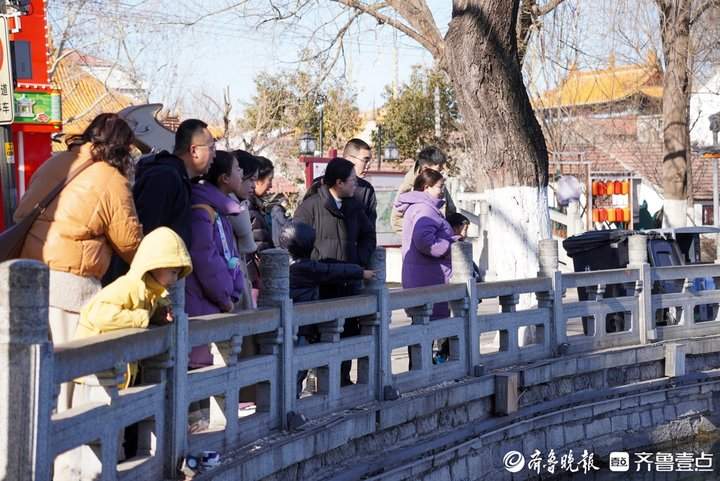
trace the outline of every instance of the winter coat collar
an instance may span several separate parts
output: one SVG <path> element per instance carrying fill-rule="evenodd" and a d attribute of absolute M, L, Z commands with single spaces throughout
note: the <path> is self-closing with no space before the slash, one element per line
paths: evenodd
<path fill-rule="evenodd" d="M 343 211 L 337 207 L 336 201 L 326 185 L 322 185 L 318 190 L 318 194 L 323 201 L 324 207 L 328 210 L 334 215 L 338 217 L 344 217 Z M 343 198 L 343 207 L 347 203 L 351 202 L 351 198 Z"/>
<path fill-rule="evenodd" d="M 239 214 L 241 210 L 241 206 L 231 198 L 226 195 L 211 183 L 206 182 L 204 183 L 194 184 L 192 190 L 192 204 L 208 204 L 221 215 L 235 215 Z"/>
<path fill-rule="evenodd" d="M 182 159 L 167 151 L 161 151 L 161 152 L 144 156 L 140 158 L 136 165 L 135 173 L 135 177 L 140 178 L 149 169 L 156 166 L 166 167 L 176 171 L 181 178 L 188 183 L 191 183 L 185 165 Z"/>
<path fill-rule="evenodd" d="M 411 205 L 418 204 L 426 205 L 434 210 L 439 212 L 445 203 L 445 199 L 437 199 L 432 197 L 424 192 L 416 191 L 410 191 L 400 195 L 394 205 L 395 209 L 403 215 Z"/>

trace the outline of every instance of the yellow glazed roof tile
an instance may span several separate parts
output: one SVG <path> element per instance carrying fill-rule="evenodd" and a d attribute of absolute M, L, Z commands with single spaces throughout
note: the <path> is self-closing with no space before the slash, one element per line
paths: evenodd
<path fill-rule="evenodd" d="M 661 99 L 663 90 L 662 85 L 662 72 L 656 62 L 649 62 L 645 64 L 628 65 L 590 71 L 580 71 L 571 69 L 569 74 L 557 89 L 547 91 L 534 101 L 535 107 L 541 109 L 550 108 L 584 106 L 615 102 L 639 94 L 655 99 Z"/>

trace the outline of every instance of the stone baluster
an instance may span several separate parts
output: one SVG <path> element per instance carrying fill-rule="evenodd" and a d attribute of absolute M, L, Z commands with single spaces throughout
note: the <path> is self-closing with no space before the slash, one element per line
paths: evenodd
<path fill-rule="evenodd" d="M 478 268 L 483 279 L 485 279 L 489 266 L 489 217 L 490 209 L 487 201 L 480 201 L 478 204 L 478 214 L 480 219 L 479 234 L 479 253 Z"/>
<path fill-rule="evenodd" d="M 278 393 L 277 399 L 281 400 L 279 412 L 284 429 L 294 428 L 303 424 L 305 419 L 303 415 L 295 412 L 295 387 L 297 374 L 293 369 L 293 356 L 295 333 L 295 328 L 292 315 L 293 313 L 289 290 L 289 254 L 283 249 L 274 248 L 265 250 L 260 253 L 259 274 L 261 286 L 258 298 L 258 308 L 280 308 L 281 327 L 275 332 L 256 336 L 260 354 L 280 355 L 279 370 L 276 379 L 271 379 L 271 388 Z M 275 412 L 275 407 L 270 404 L 273 393 L 266 389 L 256 389 L 256 404 L 259 410 Z"/>
<path fill-rule="evenodd" d="M 562 312 L 563 308 L 562 301 L 563 296 L 562 275 L 559 269 L 559 252 L 558 241 L 551 239 L 539 241 L 539 264 L 538 277 L 552 279 L 551 291 L 537 292 L 536 296 L 539 308 L 546 308 L 551 309 L 550 320 L 548 324 L 549 338 L 547 344 L 553 353 L 559 354 L 565 351 L 566 337 L 566 323 Z M 545 331 L 540 337 L 544 339 Z M 540 334 L 536 332 L 536 336 Z"/>
<path fill-rule="evenodd" d="M 474 276 L 473 259 L 473 245 L 468 242 L 456 242 L 451 247 L 452 273 L 450 283 L 466 283 L 467 289 L 465 298 L 450 303 L 450 307 L 453 317 L 462 317 L 465 321 L 464 331 L 465 343 L 461 347 L 455 339 L 450 339 L 450 360 L 458 360 L 464 358 L 470 375 L 482 372 L 482 368 L 479 364 L 479 343 L 480 327 L 477 321 L 477 281 Z M 460 349 L 465 351 L 463 356 Z"/>
<path fill-rule="evenodd" d="M 0 418 L 3 427 L 0 431 L 0 479 L 19 481 L 49 480 L 49 469 L 53 461 L 49 456 L 50 418 L 53 407 L 53 356 L 48 331 L 48 268 L 37 261 L 15 260 L 0 264 L 0 366 L 0 390 L 3 394 L 3 400 L 0 404 Z"/>
<path fill-rule="evenodd" d="M 499 337 L 499 351 L 501 352 L 514 351 L 518 349 L 518 330 L 514 328 L 507 330 L 501 330 Z M 519 301 L 519 294 L 512 294 L 508 295 L 498 296 L 501 312 L 506 313 L 516 312 L 516 308 Z"/>
<path fill-rule="evenodd" d="M 639 279 L 636 284 L 635 295 L 638 296 L 638 325 L 640 341 L 644 344 L 653 341 L 658 338 L 655 325 L 655 314 L 652 307 L 652 288 L 653 288 L 651 267 L 648 263 L 647 238 L 645 235 L 634 235 L 629 237 L 628 242 L 628 256 L 629 258 L 628 267 L 639 269 Z"/>
<path fill-rule="evenodd" d="M 391 353 L 389 338 L 389 333 L 391 314 L 389 307 L 389 295 L 386 283 L 386 249 L 378 246 L 371 257 L 369 268 L 374 271 L 376 275 L 375 279 L 365 282 L 364 293 L 377 295 L 377 311 L 375 315 L 366 317 L 360 321 L 362 335 L 375 335 L 377 348 L 375 353 L 377 370 L 375 374 L 375 383 L 376 400 L 394 400 L 400 397 L 399 392 L 392 384 Z M 369 372 L 369 367 L 366 362 L 358 362 L 358 377 L 361 381 L 366 375 L 369 380 L 373 374 Z"/>

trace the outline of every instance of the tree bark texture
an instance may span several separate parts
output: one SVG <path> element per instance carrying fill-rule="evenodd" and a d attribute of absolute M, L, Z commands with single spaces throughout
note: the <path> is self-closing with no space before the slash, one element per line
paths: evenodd
<path fill-rule="evenodd" d="M 469 139 L 479 167 L 478 180 L 481 189 L 492 189 L 513 186 L 546 187 L 548 182 L 548 156 L 544 138 L 531 106 L 523 80 L 517 53 L 517 26 L 519 0 L 454 0 L 452 17 L 446 37 L 445 64 L 459 99 L 458 104 Z"/>
<path fill-rule="evenodd" d="M 663 187 L 665 199 L 686 200 L 688 195 L 688 177 L 690 156 L 689 135 L 689 90 L 690 86 L 689 63 L 691 0 L 657 0 L 660 13 L 661 35 L 665 61 L 665 71 L 663 83 L 663 139 L 664 143 L 663 172 Z"/>

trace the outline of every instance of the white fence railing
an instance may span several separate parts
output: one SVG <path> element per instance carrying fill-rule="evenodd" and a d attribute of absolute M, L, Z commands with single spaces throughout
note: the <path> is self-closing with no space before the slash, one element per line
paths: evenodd
<path fill-rule="evenodd" d="M 35 470 L 31 478 L 20 475 L 16 479 L 48 480 L 55 456 L 83 444 L 91 447 L 104 468 L 103 480 L 174 478 L 184 455 L 208 449 L 225 451 L 258 441 L 304 421 L 373 402 L 393 400 L 398 394 L 521 363 L 607 348 L 720 333 L 720 289 L 700 289 L 696 279 L 720 278 L 720 264 L 652 269 L 631 247 L 631 268 L 568 274 L 557 272 L 557 243 L 544 241 L 540 253 L 542 277 L 482 284 L 472 280 L 471 245 L 457 242 L 452 249 L 454 271 L 451 285 L 388 291 L 384 283 L 384 251 L 379 249 L 372 260 L 380 278 L 368 284 L 361 296 L 293 305 L 288 296 L 288 255 L 282 250 L 263 252 L 259 310 L 191 319 L 180 313 L 173 325 L 145 330 L 130 330 L 54 346 L 47 341 L 47 268 L 32 261 L 13 261 L 0 265 L 0 352 L 10 364 L 3 388 L 9 390 L 5 411 L 10 448 L 3 454 L 15 464 L 26 462 Z M 57 414 L 52 408 L 59 385 L 95 372 L 110 380 L 98 400 Z M 138 423 L 138 452 L 136 457 L 118 463 L 118 445 L 125 427 Z M 190 347 L 211 344 L 214 365 L 187 372 Z M 120 392 L 116 387 L 130 361 L 142 364 L 140 384 Z M 300 346 L 296 336 L 301 326 L 316 326 L 321 342 Z M 317 386 L 298 398 L 298 372 L 311 369 Z M 433 363 L 433 346 L 444 340 L 449 342 L 449 357 L 444 363 Z M 341 386 L 342 361 L 353 361 L 354 385 Z M 431 319 L 433 304 L 449 302 L 450 318 Z M 347 319 L 359 319 L 360 333 L 354 336 L 342 335 Z M 398 369 L 397 353 L 409 353 L 412 369 Z M 184 312 L 183 295 L 175 295 L 175 313 Z M 406 313 L 410 324 L 392 322 Z M 518 303 L 521 296 L 532 297 L 534 303 Z"/>

